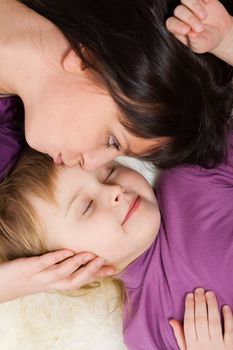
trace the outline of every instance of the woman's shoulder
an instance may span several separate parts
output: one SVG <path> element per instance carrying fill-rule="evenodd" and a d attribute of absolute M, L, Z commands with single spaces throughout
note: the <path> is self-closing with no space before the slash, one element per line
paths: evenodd
<path fill-rule="evenodd" d="M 16 95 L 8 94 L 4 94 L 0 93 L 0 98 L 6 98 L 9 97 L 14 96 Z"/>
<path fill-rule="evenodd" d="M 12 95 L 4 95 L 0 94 L 0 125 L 9 121 L 10 120 L 15 120 L 16 118 L 21 119 L 23 118 L 23 104 L 21 100 L 18 96 Z"/>
<path fill-rule="evenodd" d="M 8 171 L 11 167 L 25 143 L 24 134 L 24 111 L 22 102 L 19 97 L 11 95 L 10 96 L 2 95 L 0 98 L 0 147 L 1 151 L 0 156 L 0 181 L 2 180 Z"/>

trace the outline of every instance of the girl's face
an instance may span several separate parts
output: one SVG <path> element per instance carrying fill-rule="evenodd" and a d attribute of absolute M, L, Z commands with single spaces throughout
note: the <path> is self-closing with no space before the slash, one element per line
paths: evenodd
<path fill-rule="evenodd" d="M 145 153 L 148 148 L 161 143 L 161 139 L 146 140 L 131 135 L 122 125 L 119 121 L 119 112 L 113 100 L 108 93 L 90 81 L 90 77 L 87 75 L 86 70 L 82 70 L 77 66 L 77 73 L 71 74 L 63 69 L 51 66 L 48 70 L 48 74 L 41 78 L 42 83 L 38 85 L 36 95 L 25 101 L 25 133 L 28 144 L 33 148 L 44 153 L 48 154 L 58 163 L 63 163 L 68 166 L 72 166 L 79 164 L 86 170 L 92 170 L 120 155 L 139 155 Z"/>
<path fill-rule="evenodd" d="M 93 172 L 85 172 L 78 166 L 72 168 L 60 167 L 55 183 L 56 205 L 42 199 L 32 198 L 32 202 L 44 226 L 46 247 L 50 250 L 65 248 L 78 252 L 88 251 L 104 258 L 108 264 L 114 265 L 120 271 L 144 252 L 153 242 L 157 235 L 160 224 L 160 216 L 154 192 L 148 182 L 138 173 L 121 165 L 111 162 Z"/>

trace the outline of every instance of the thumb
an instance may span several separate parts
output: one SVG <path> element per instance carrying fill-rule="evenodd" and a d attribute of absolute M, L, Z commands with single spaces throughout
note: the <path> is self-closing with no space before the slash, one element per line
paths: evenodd
<path fill-rule="evenodd" d="M 186 348 L 184 332 L 182 324 L 180 321 L 173 319 L 172 318 L 169 322 L 172 328 L 180 350 L 186 350 Z"/>
<path fill-rule="evenodd" d="M 217 47 L 221 40 L 221 37 L 219 31 L 214 28 L 210 27 L 212 26 L 205 25 L 205 30 L 199 33 L 196 32 L 192 30 L 187 34 L 188 40 L 188 46 L 195 52 L 201 54 L 201 53 L 210 52 L 212 51 Z"/>

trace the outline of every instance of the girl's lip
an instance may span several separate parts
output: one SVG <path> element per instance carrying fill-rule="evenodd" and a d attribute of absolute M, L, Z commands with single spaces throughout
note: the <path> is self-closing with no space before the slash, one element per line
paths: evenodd
<path fill-rule="evenodd" d="M 134 199 L 131 203 L 124 219 L 122 223 L 122 225 L 125 224 L 138 208 L 140 204 L 141 200 L 140 196 L 137 196 L 136 199 Z"/>
<path fill-rule="evenodd" d="M 54 159 L 54 163 L 58 165 L 63 164 L 62 154 L 60 152 L 57 157 Z"/>

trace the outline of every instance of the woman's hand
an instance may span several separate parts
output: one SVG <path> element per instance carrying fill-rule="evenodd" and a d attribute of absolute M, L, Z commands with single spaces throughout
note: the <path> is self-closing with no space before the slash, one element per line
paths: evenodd
<path fill-rule="evenodd" d="M 179 346 L 180 350 L 233 350 L 233 317 L 231 309 L 226 305 L 222 308 L 224 324 L 224 333 L 223 335 L 219 311 L 216 298 L 213 292 L 205 292 L 202 288 L 198 288 L 193 295 L 193 293 L 189 293 L 186 298 L 185 305 L 184 324 L 182 325 L 178 320 L 171 320 L 170 323 L 172 327 Z"/>
<path fill-rule="evenodd" d="M 175 8 L 173 17 L 168 18 L 166 22 L 167 29 L 180 41 L 185 45 L 190 47 L 195 53 L 201 53 L 210 52 L 232 64 L 233 60 L 233 52 L 232 48 L 233 36 L 233 19 L 229 14 L 221 3 L 217 0 L 181 0 L 181 4 Z"/>
<path fill-rule="evenodd" d="M 0 264 L 0 302 L 3 302 L 39 292 L 49 291 L 50 290 L 74 290 L 93 281 L 98 277 L 102 277 L 113 274 L 114 272 L 113 268 L 109 266 L 103 266 L 105 262 L 103 258 L 97 257 L 91 253 L 82 253 L 74 255 L 74 253 L 68 250 L 62 250 L 49 253 L 37 257 L 23 258 Z"/>

